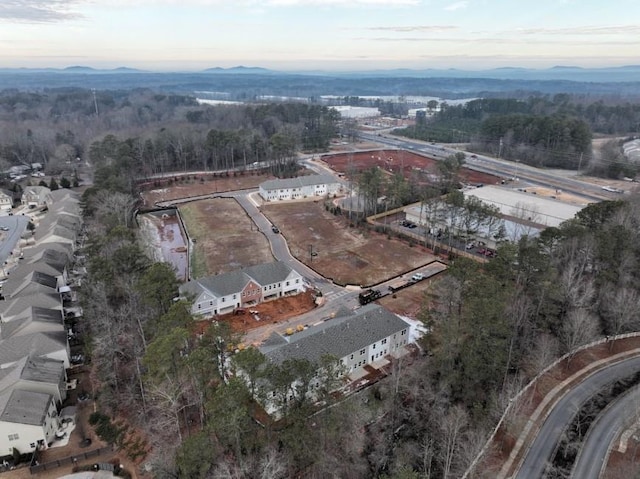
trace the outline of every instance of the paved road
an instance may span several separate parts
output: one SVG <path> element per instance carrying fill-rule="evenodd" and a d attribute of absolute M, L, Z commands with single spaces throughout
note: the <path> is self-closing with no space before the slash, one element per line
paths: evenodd
<path fill-rule="evenodd" d="M 0 217 L 0 227 L 5 227 L 10 229 L 7 231 L 0 231 L 0 267 L 8 259 L 25 230 L 30 218 L 28 216 L 18 215 L 14 215 L 10 216 L 4 216 Z"/>
<path fill-rule="evenodd" d="M 531 183 L 558 188 L 563 191 L 580 195 L 596 200 L 609 199 L 618 199 L 621 195 L 604 191 L 601 186 L 596 185 L 571 178 L 562 177 L 550 172 L 518 163 L 499 159 L 484 155 L 479 155 L 474 159 L 469 158 L 471 153 L 463 152 L 467 154 L 466 166 L 471 169 L 500 176 L 505 178 L 516 177 L 524 179 Z M 442 159 L 463 150 L 439 145 L 434 145 L 414 140 L 396 138 L 361 132 L 358 136 L 368 141 L 380 143 L 395 148 L 401 148 L 427 154 L 435 159 Z"/>
<path fill-rule="evenodd" d="M 640 386 L 636 386 L 610 404 L 607 408 L 596 420 L 590 428 L 579 455 L 574 465 L 571 478 L 580 479 L 598 479 L 605 465 L 605 461 L 615 439 L 620 431 L 631 423 L 637 415 L 640 402 Z"/>
<path fill-rule="evenodd" d="M 516 476 L 521 479 L 533 479 L 542 477 L 546 466 L 555 450 L 562 434 L 584 402 L 599 391 L 604 386 L 614 381 L 634 374 L 640 370 L 640 357 L 633 357 L 607 367 L 587 377 L 579 384 L 566 393 L 553 409 L 547 418 L 530 448 Z M 601 444 L 602 448 L 607 448 L 609 444 Z"/>

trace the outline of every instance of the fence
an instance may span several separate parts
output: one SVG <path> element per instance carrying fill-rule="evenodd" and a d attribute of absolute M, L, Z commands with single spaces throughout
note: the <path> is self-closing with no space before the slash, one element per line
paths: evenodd
<path fill-rule="evenodd" d="M 93 457 L 97 457 L 108 452 L 112 452 L 113 450 L 112 446 L 107 446 L 96 449 L 79 454 L 40 464 L 39 465 L 35 459 L 37 455 L 34 455 L 34 460 L 35 464 L 30 465 L 30 472 L 32 475 L 40 472 L 58 468 L 63 466 L 76 464 L 76 463 Z"/>

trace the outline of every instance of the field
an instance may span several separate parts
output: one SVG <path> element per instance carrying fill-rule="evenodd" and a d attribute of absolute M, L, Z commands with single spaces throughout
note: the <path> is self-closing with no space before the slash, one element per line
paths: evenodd
<path fill-rule="evenodd" d="M 433 261 L 435 257 L 419 246 L 411 247 L 405 242 L 370 231 L 364 233 L 349 226 L 344 218 L 336 217 L 325 211 L 322 202 L 302 202 L 262 206 L 262 211 L 273 223 L 279 226 L 288 243 L 292 254 L 324 276 L 332 279 L 340 284 L 373 285 L 391 277 L 408 271 Z M 314 256 L 310 254 L 313 250 Z"/>
<path fill-rule="evenodd" d="M 145 207 L 151 207 L 157 202 L 189 197 L 244 189 L 257 188 L 259 184 L 275 177 L 257 172 L 248 173 L 226 176 L 201 175 L 195 174 L 178 176 L 169 180 L 158 180 L 140 187 L 145 190 L 141 194 Z"/>
<path fill-rule="evenodd" d="M 191 239 L 195 241 L 195 250 L 192 259 L 192 277 L 195 278 L 232 271 L 240 268 L 273 261 L 269 243 L 263 234 L 258 231 L 253 223 L 236 201 L 232 199 L 215 198 L 215 199 L 202 200 L 182 205 L 179 209 Z"/>
<path fill-rule="evenodd" d="M 351 171 L 360 171 L 377 166 L 386 171 L 395 173 L 400 171 L 406 179 L 418 173 L 429 175 L 438 175 L 437 162 L 439 161 L 404 150 L 375 150 L 377 151 L 359 152 L 322 156 L 321 160 L 337 172 L 347 174 Z M 463 182 L 473 184 L 497 184 L 501 180 L 495 176 L 463 168 L 459 174 Z"/>

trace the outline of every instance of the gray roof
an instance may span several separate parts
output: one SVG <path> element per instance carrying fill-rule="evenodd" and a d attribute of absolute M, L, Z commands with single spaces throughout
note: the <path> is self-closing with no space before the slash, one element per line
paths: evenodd
<path fill-rule="evenodd" d="M 20 297 L 27 297 L 36 294 L 58 294 L 58 290 L 51 287 L 34 282 L 29 282 L 23 287 L 10 294 L 3 290 L 4 297 L 10 299 L 14 299 Z"/>
<path fill-rule="evenodd" d="M 55 332 L 40 332 L 24 335 L 11 337 L 0 342 L 0 366 L 12 363 L 26 356 L 44 356 L 67 348 L 67 333 L 63 330 Z"/>
<path fill-rule="evenodd" d="M 292 178 L 268 180 L 260 184 L 261 189 L 268 190 L 295 188 L 323 184 L 330 184 L 339 183 L 339 180 L 329 174 L 321 174 L 319 175 L 309 175 Z"/>
<path fill-rule="evenodd" d="M 47 413 L 53 398 L 50 394 L 38 393 L 17 389 L 13 390 L 0 415 L 0 420 L 8 422 L 32 425 L 43 425 Z"/>
<path fill-rule="evenodd" d="M 29 296 L 19 296 L 13 299 L 2 301 L 0 301 L 0 318 L 5 319 L 21 315 L 24 311 L 33 306 L 37 307 L 62 310 L 62 305 L 60 297 L 58 294 L 37 293 Z"/>
<path fill-rule="evenodd" d="M 326 321 L 320 325 L 312 327 L 288 337 L 288 342 L 278 347 L 259 348 L 270 361 L 278 364 L 289 359 L 303 359 L 316 363 L 325 355 L 330 355 L 341 358 L 360 350 L 375 342 L 408 328 L 409 324 L 394 314 L 380 306 L 371 304 L 361 308 L 354 314 Z"/>
<path fill-rule="evenodd" d="M 34 357 L 27 358 L 27 360 L 22 370 L 21 375 L 21 379 L 37 382 L 59 384 L 64 377 L 65 369 L 63 361 L 46 358 Z"/>
<path fill-rule="evenodd" d="M 64 268 L 70 263 L 69 254 L 52 248 L 43 248 L 45 249 L 40 249 L 28 254 L 24 255 L 25 262 L 30 264 L 43 263 L 55 268 L 60 272 L 64 271 Z M 45 243 L 44 246 L 50 245 L 53 243 Z"/>
<path fill-rule="evenodd" d="M 185 283 L 180 287 L 180 291 L 196 295 L 200 294 L 203 290 L 209 291 L 219 297 L 241 292 L 248 282 L 252 280 L 262 286 L 283 281 L 288 277 L 292 269 L 283 262 L 277 261 L 270 263 L 262 264 L 227 273 L 203 278 Z"/>
<path fill-rule="evenodd" d="M 39 244 L 35 246 L 27 247 L 23 249 L 24 257 L 25 259 L 32 258 L 39 254 L 43 251 L 48 250 L 53 250 L 64 254 L 70 259 L 73 253 L 72 248 L 68 243 L 52 242 L 47 243 Z"/>
<path fill-rule="evenodd" d="M 26 356 L 11 366 L 0 370 L 0 391 L 4 391 L 13 387 L 17 381 L 21 380 L 59 385 L 65 376 L 65 369 L 63 361 L 45 358 L 33 357 Z"/>
<path fill-rule="evenodd" d="M 72 231 L 77 231 L 80 229 L 81 221 L 79 217 L 63 213 L 54 214 L 50 212 L 38 223 L 37 230 L 42 231 L 50 230 L 57 226 L 63 227 Z"/>
<path fill-rule="evenodd" d="M 16 277 L 18 276 L 25 277 L 34 272 L 41 273 L 50 276 L 57 277 L 61 276 L 64 269 L 64 267 L 56 267 L 48 264 L 42 261 L 27 262 L 21 261 L 15 269 L 11 270 L 10 274 Z"/>
<path fill-rule="evenodd" d="M 42 240 L 50 236 L 56 236 L 67 239 L 75 241 L 77 235 L 75 231 L 66 227 L 61 225 L 56 224 L 48 228 L 43 228 L 37 227 L 35 237 L 36 241 Z"/>
<path fill-rule="evenodd" d="M 61 310 L 34 307 L 30 307 L 17 317 L 9 321 L 0 323 L 0 338 L 5 339 L 15 335 L 23 329 L 27 328 L 32 325 L 32 327 L 22 333 L 47 332 L 64 330 L 64 322 Z"/>
<path fill-rule="evenodd" d="M 25 275 L 11 274 L 6 282 L 2 287 L 3 296 L 13 296 L 25 289 L 31 283 L 44 286 L 56 292 L 57 290 L 57 281 L 56 277 L 37 271 L 31 271 Z"/>

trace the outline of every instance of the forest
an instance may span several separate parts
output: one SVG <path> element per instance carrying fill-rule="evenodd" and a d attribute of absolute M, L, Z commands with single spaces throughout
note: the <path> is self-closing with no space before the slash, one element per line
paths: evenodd
<path fill-rule="evenodd" d="M 245 167 L 257 161 L 269 164 L 278 175 L 287 175 L 287 165 L 297 150 L 324 151 L 337 133 L 338 112 L 323 106 L 300 103 L 272 103 L 212 107 L 198 105 L 193 97 L 159 94 L 146 90 L 93 92 L 79 89 L 62 89 L 44 93 L 5 91 L 0 94 L 0 170 L 5 171 L 13 164 L 42 163 L 47 174 L 57 175 L 71 168 L 67 165 L 77 158 L 88 160 L 98 167 L 113 168 L 129 179 L 173 171 L 221 170 Z"/>
<path fill-rule="evenodd" d="M 637 167 L 624 159 L 618 144 L 602 158 L 594 155 L 591 148 L 591 141 L 594 134 L 630 137 L 637 135 L 640 122 L 640 104 L 606 104 L 602 101 L 592 102 L 565 94 L 532 97 L 526 100 L 506 99 L 477 99 L 462 105 L 440 104 L 440 110 L 430 118 L 418 121 L 415 127 L 395 130 L 398 134 L 427 141 L 457 143 L 469 143 L 470 150 L 508 159 L 521 161 L 532 166 L 581 170 L 608 177 L 636 176 Z"/>

